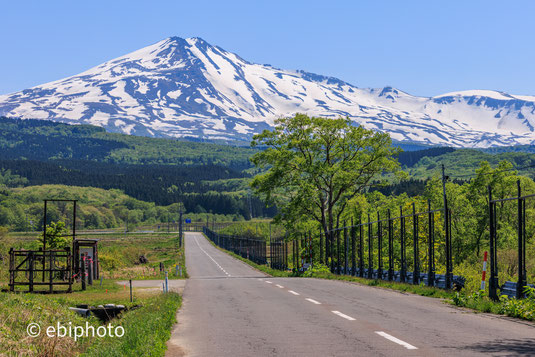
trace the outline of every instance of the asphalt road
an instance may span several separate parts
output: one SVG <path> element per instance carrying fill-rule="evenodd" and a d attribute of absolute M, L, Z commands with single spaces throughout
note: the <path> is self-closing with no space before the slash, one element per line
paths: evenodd
<path fill-rule="evenodd" d="M 478 314 L 444 304 L 440 300 L 345 282 L 303 278 L 270 278 L 213 247 L 200 233 L 186 233 L 186 261 L 190 278 L 186 283 L 183 296 L 183 305 L 177 317 L 179 322 L 175 327 L 168 345 L 168 356 L 437 356 L 535 356 L 535 325 L 489 314 Z"/>

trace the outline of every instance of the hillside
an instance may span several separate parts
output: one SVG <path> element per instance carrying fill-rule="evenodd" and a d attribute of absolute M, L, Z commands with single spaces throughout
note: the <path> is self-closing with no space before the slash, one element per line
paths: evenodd
<path fill-rule="evenodd" d="M 90 125 L 70 125 L 41 120 L 23 120 L 0 117 L 0 159 L 56 160 L 61 159 L 84 160 L 121 164 L 164 165 L 220 165 L 234 168 L 239 170 L 250 167 L 248 157 L 257 151 L 250 148 L 216 144 L 143 137 L 110 133 L 102 128 Z"/>
<path fill-rule="evenodd" d="M 495 154 L 479 150 L 469 149 L 459 149 L 455 151 L 431 157 L 427 156 L 420 159 L 417 163 L 405 168 L 410 177 L 414 179 L 424 179 L 441 174 L 441 164 L 445 164 L 446 173 L 449 177 L 467 180 L 474 176 L 475 169 L 478 168 L 481 161 L 488 161 L 493 168 L 500 162 L 505 160 L 511 162 L 515 168 L 519 168 L 519 175 L 534 177 L 535 173 L 535 153 L 523 152 L 503 152 Z"/>

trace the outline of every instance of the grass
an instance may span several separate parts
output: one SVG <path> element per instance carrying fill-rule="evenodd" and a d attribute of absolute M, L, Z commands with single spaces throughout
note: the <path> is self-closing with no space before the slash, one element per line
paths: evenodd
<path fill-rule="evenodd" d="M 103 239 L 99 244 L 99 257 L 105 278 L 116 279 L 134 279 L 138 280 L 153 279 L 163 279 L 165 275 L 165 271 L 168 272 L 169 279 L 180 279 L 187 278 L 187 273 L 185 263 L 185 256 L 183 248 L 177 250 L 177 234 L 155 234 L 131 235 L 126 238 L 116 239 Z M 139 259 L 142 255 L 149 260 L 147 264 L 139 264 Z M 159 263 L 163 263 L 165 269 L 164 273 L 159 271 Z M 181 268 L 182 275 L 176 273 L 176 267 Z"/>
<path fill-rule="evenodd" d="M 481 290 L 468 295 L 467 294 L 457 293 L 455 295 L 449 302 L 457 306 L 465 307 L 479 311 L 505 315 L 526 320 L 535 321 L 535 289 L 527 287 L 526 290 L 526 298 L 522 299 L 509 298 L 506 296 L 501 296 L 498 301 L 494 301 L 488 298 L 485 291 Z"/>
<path fill-rule="evenodd" d="M 125 333 L 123 337 L 119 338 L 106 337 L 97 339 L 84 351 L 83 355 L 92 356 L 163 356 L 167 348 L 165 343 L 169 340 L 172 326 L 176 321 L 175 317 L 177 311 L 181 304 L 181 297 L 175 293 L 170 293 L 166 294 L 159 294 L 145 300 L 143 308 L 128 313 L 116 323 L 124 328 Z"/>
<path fill-rule="evenodd" d="M 99 239 L 99 258 L 101 275 L 104 279 L 121 280 L 133 279 L 134 280 L 163 279 L 167 271 L 169 279 L 184 279 L 188 277 L 185 262 L 184 248 L 177 250 L 177 234 L 157 233 L 129 234 L 102 234 L 94 233 L 77 235 L 78 239 Z M 37 249 L 35 242 L 36 233 L 19 233 L 15 235 L 10 235 L 10 245 L 18 249 Z M 5 256 L 4 262 L 0 260 L 0 286 L 9 280 L 8 273 L 9 256 Z M 139 259 L 142 255 L 149 260 L 147 264 L 140 264 Z M 159 267 L 160 263 L 164 264 L 165 271 L 160 272 Z"/>
<path fill-rule="evenodd" d="M 134 303 L 129 302 L 129 292 L 125 292 L 112 281 L 109 285 L 71 294 L 47 295 L 16 293 L 0 293 L 0 355 L 49 356 L 70 356 L 74 355 L 103 356 L 137 356 L 141 355 L 160 356 L 164 355 L 171 328 L 175 321 L 175 314 L 181 303 L 181 297 L 175 293 L 164 294 L 146 289 L 136 289 Z M 67 307 L 82 303 L 94 305 L 107 303 L 124 304 L 128 306 L 141 305 L 138 309 L 123 313 L 121 317 L 109 321 L 113 327 L 120 326 L 124 327 L 124 337 L 104 337 L 92 336 L 76 340 L 68 337 L 48 337 L 44 332 L 48 326 L 57 326 L 58 322 L 63 326 L 85 326 L 86 322 L 95 329 L 102 325 L 100 321 L 93 317 L 86 319 L 72 312 Z M 40 323 L 42 333 L 36 338 L 29 337 L 26 331 L 27 325 L 32 322 Z M 103 292 L 106 287 L 109 293 Z"/>
<path fill-rule="evenodd" d="M 176 234 L 138 234 L 132 235 L 116 234 L 90 237 L 99 238 L 99 256 L 101 260 L 102 285 L 97 281 L 85 291 L 81 291 L 81 283 L 75 283 L 71 294 L 63 293 L 50 295 L 30 294 L 22 292 L 8 293 L 0 293 L 0 356 L 68 356 L 77 355 L 100 356 L 163 356 L 177 310 L 181 303 L 181 297 L 175 293 L 162 294 L 160 289 L 133 288 L 133 302 L 130 302 L 130 292 L 128 286 L 119 286 L 115 280 L 140 279 L 163 279 L 164 273 L 159 272 L 159 263 L 163 262 L 170 278 L 180 278 L 174 275 L 174 267 L 177 263 L 184 270 L 182 279 L 186 277 L 184 249 L 176 250 Z M 128 308 L 138 305 L 137 309 L 124 313 L 119 317 L 110 321 L 113 326 L 123 326 L 125 333 L 123 337 L 92 337 L 75 340 L 68 337 L 48 337 L 43 333 L 38 337 L 32 338 L 27 335 L 26 329 L 29 323 L 37 321 L 42 327 L 55 326 L 59 322 L 64 325 L 71 321 L 72 326 L 85 326 L 86 322 L 95 329 L 103 324 L 95 318 L 84 319 L 67 308 L 81 304 L 98 305 L 111 303 L 124 305 Z M 7 288 L 7 268 L 8 260 L 0 261 L 0 284 Z M 12 244 L 22 249 L 32 243 L 30 239 L 14 240 Z M 149 260 L 149 264 L 135 264 L 141 253 Z"/>

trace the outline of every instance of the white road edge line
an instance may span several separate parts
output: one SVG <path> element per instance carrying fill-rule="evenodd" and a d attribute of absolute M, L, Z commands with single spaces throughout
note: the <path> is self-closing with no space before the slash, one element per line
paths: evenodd
<path fill-rule="evenodd" d="M 294 295 L 300 295 L 300 294 L 292 290 L 288 290 L 288 292 Z"/>
<path fill-rule="evenodd" d="M 230 274 L 227 273 L 216 260 L 205 251 L 200 245 L 197 239 L 197 237 L 194 237 L 194 239 L 197 245 L 201 251 L 205 254 L 226 274 L 230 277 Z"/>
<path fill-rule="evenodd" d="M 284 286 L 277 284 L 275 285 L 280 288 L 284 288 Z"/>
<path fill-rule="evenodd" d="M 356 319 L 350 316 L 344 314 L 338 311 L 333 311 L 331 312 L 337 315 L 350 321 L 355 321 Z"/>
<path fill-rule="evenodd" d="M 418 349 L 418 348 L 414 346 L 391 335 L 382 331 L 375 331 L 375 333 L 387 339 L 404 347 L 407 349 L 412 350 Z"/>
<path fill-rule="evenodd" d="M 310 298 L 306 298 L 306 300 L 310 302 L 318 305 L 321 304 L 321 303 L 317 301 Z"/>

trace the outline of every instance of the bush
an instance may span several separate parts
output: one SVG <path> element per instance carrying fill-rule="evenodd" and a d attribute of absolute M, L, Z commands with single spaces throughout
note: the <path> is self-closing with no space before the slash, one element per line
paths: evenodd
<path fill-rule="evenodd" d="M 313 266 L 308 269 L 304 272 L 303 276 L 308 277 L 312 277 L 319 274 L 326 274 L 330 273 L 330 270 L 326 265 L 322 264 L 314 264 Z"/>
<path fill-rule="evenodd" d="M 110 271 L 118 269 L 124 266 L 123 262 L 115 255 L 103 253 L 99 253 L 99 262 L 102 270 L 105 271 Z"/>

